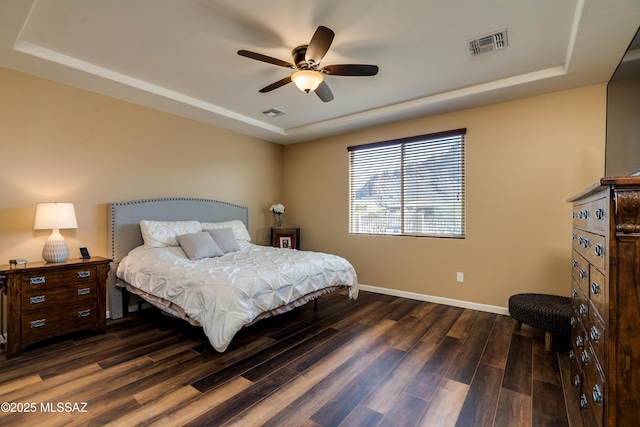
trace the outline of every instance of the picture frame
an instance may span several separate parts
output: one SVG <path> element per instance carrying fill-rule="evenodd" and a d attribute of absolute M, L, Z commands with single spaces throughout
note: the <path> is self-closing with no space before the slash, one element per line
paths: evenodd
<path fill-rule="evenodd" d="M 271 246 L 280 248 L 295 249 L 300 249 L 300 228 L 271 228 Z"/>

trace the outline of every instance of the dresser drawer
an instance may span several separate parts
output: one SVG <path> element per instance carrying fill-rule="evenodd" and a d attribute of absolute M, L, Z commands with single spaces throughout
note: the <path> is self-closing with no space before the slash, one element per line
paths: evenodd
<path fill-rule="evenodd" d="M 588 322 L 585 326 L 586 332 L 589 338 L 590 343 L 597 357 L 598 361 L 604 361 L 606 334 L 606 330 L 603 321 L 592 307 L 589 311 Z"/>
<path fill-rule="evenodd" d="M 602 319 L 606 318 L 605 308 L 606 306 L 606 295 L 607 293 L 605 277 L 598 269 L 591 265 L 589 275 L 589 280 L 590 284 L 589 289 L 589 297 L 595 309 L 599 314 Z"/>
<path fill-rule="evenodd" d="M 21 315 L 21 335 L 22 339 L 28 339 L 34 337 L 50 335 L 51 336 L 57 336 L 65 333 L 87 329 L 95 328 L 97 320 L 97 305 L 96 301 L 90 301 L 85 303 L 73 305 L 45 311 L 36 311 Z"/>
<path fill-rule="evenodd" d="M 584 382 L 581 394 L 581 406 L 583 418 L 583 424 L 586 426 L 603 426 L 604 411 L 603 409 L 605 396 L 604 395 L 605 391 L 603 378 L 604 376 L 598 363 L 594 360 L 590 363 L 583 366 L 584 374 Z M 595 356 L 589 347 L 591 357 L 595 359 Z"/>
<path fill-rule="evenodd" d="M 60 286 L 53 288 L 47 288 L 21 293 L 21 306 L 22 312 L 27 312 L 36 310 L 60 307 L 60 306 L 71 302 L 76 303 L 82 303 L 96 299 L 96 290 L 97 286 L 95 282 L 90 283 L 80 283 L 64 286 Z"/>
<path fill-rule="evenodd" d="M 52 271 L 44 270 L 37 271 L 33 273 L 20 275 L 21 289 L 23 292 L 28 291 L 54 288 L 54 287 L 76 283 L 88 283 L 97 281 L 97 271 L 95 266 L 77 266 L 79 267 L 61 269 Z"/>
<path fill-rule="evenodd" d="M 573 222 L 576 226 L 592 230 L 605 232 L 608 226 L 607 209 L 608 202 L 606 197 L 602 197 L 585 203 L 573 205 Z"/>
<path fill-rule="evenodd" d="M 589 264 L 584 257 L 575 250 L 572 253 L 572 276 L 574 280 L 585 295 L 589 296 L 589 273 L 590 269 Z"/>
<path fill-rule="evenodd" d="M 573 247 L 590 263 L 602 270 L 604 270 L 605 264 L 606 250 L 605 237 L 601 235 L 595 234 L 578 229 L 574 229 Z"/>

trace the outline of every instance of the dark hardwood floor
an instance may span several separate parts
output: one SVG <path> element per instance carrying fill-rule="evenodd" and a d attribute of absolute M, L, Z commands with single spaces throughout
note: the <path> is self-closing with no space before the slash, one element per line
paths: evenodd
<path fill-rule="evenodd" d="M 0 353 L 0 401 L 13 403 L 0 411 L 0 425 L 94 425 L 133 426 L 137 425 L 322 426 L 569 426 L 562 381 L 568 381 L 566 349 L 545 353 L 543 332 L 525 326 L 516 332 L 511 317 L 365 292 L 355 301 L 349 301 L 344 293 L 321 297 L 317 312 L 311 303 L 283 315 L 267 319 L 240 331 L 225 354 L 213 351 L 201 331 L 150 309 L 110 323 L 106 334 L 83 334 L 37 345 L 8 361 Z"/>

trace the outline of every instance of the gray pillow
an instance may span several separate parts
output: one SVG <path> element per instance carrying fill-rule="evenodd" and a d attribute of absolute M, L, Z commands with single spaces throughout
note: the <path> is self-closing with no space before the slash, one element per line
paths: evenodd
<path fill-rule="evenodd" d="M 209 233 L 215 242 L 224 253 L 234 252 L 240 250 L 240 248 L 235 238 L 232 228 L 222 228 L 220 229 L 212 229 L 205 231 Z"/>
<path fill-rule="evenodd" d="M 222 256 L 224 253 L 214 240 L 210 234 L 206 232 L 197 232 L 199 233 L 188 234 L 177 236 L 176 239 L 187 256 L 191 260 L 197 260 L 206 258 Z"/>

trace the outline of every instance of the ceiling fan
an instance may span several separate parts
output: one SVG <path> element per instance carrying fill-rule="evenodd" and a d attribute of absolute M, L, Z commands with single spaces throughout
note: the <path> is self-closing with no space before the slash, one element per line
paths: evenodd
<path fill-rule="evenodd" d="M 354 64 L 328 65 L 321 68 L 320 63 L 327 52 L 335 35 L 332 30 L 324 26 L 319 26 L 315 32 L 309 44 L 296 47 L 292 50 L 293 64 L 276 58 L 245 50 L 240 50 L 236 52 L 241 56 L 296 70 L 293 74 L 267 86 L 259 90 L 260 93 L 266 93 L 292 82 L 301 90 L 307 93 L 313 91 L 324 102 L 328 102 L 334 99 L 333 93 L 324 79 L 324 75 L 345 76 L 375 76 L 378 72 L 378 66 L 374 65 Z"/>

